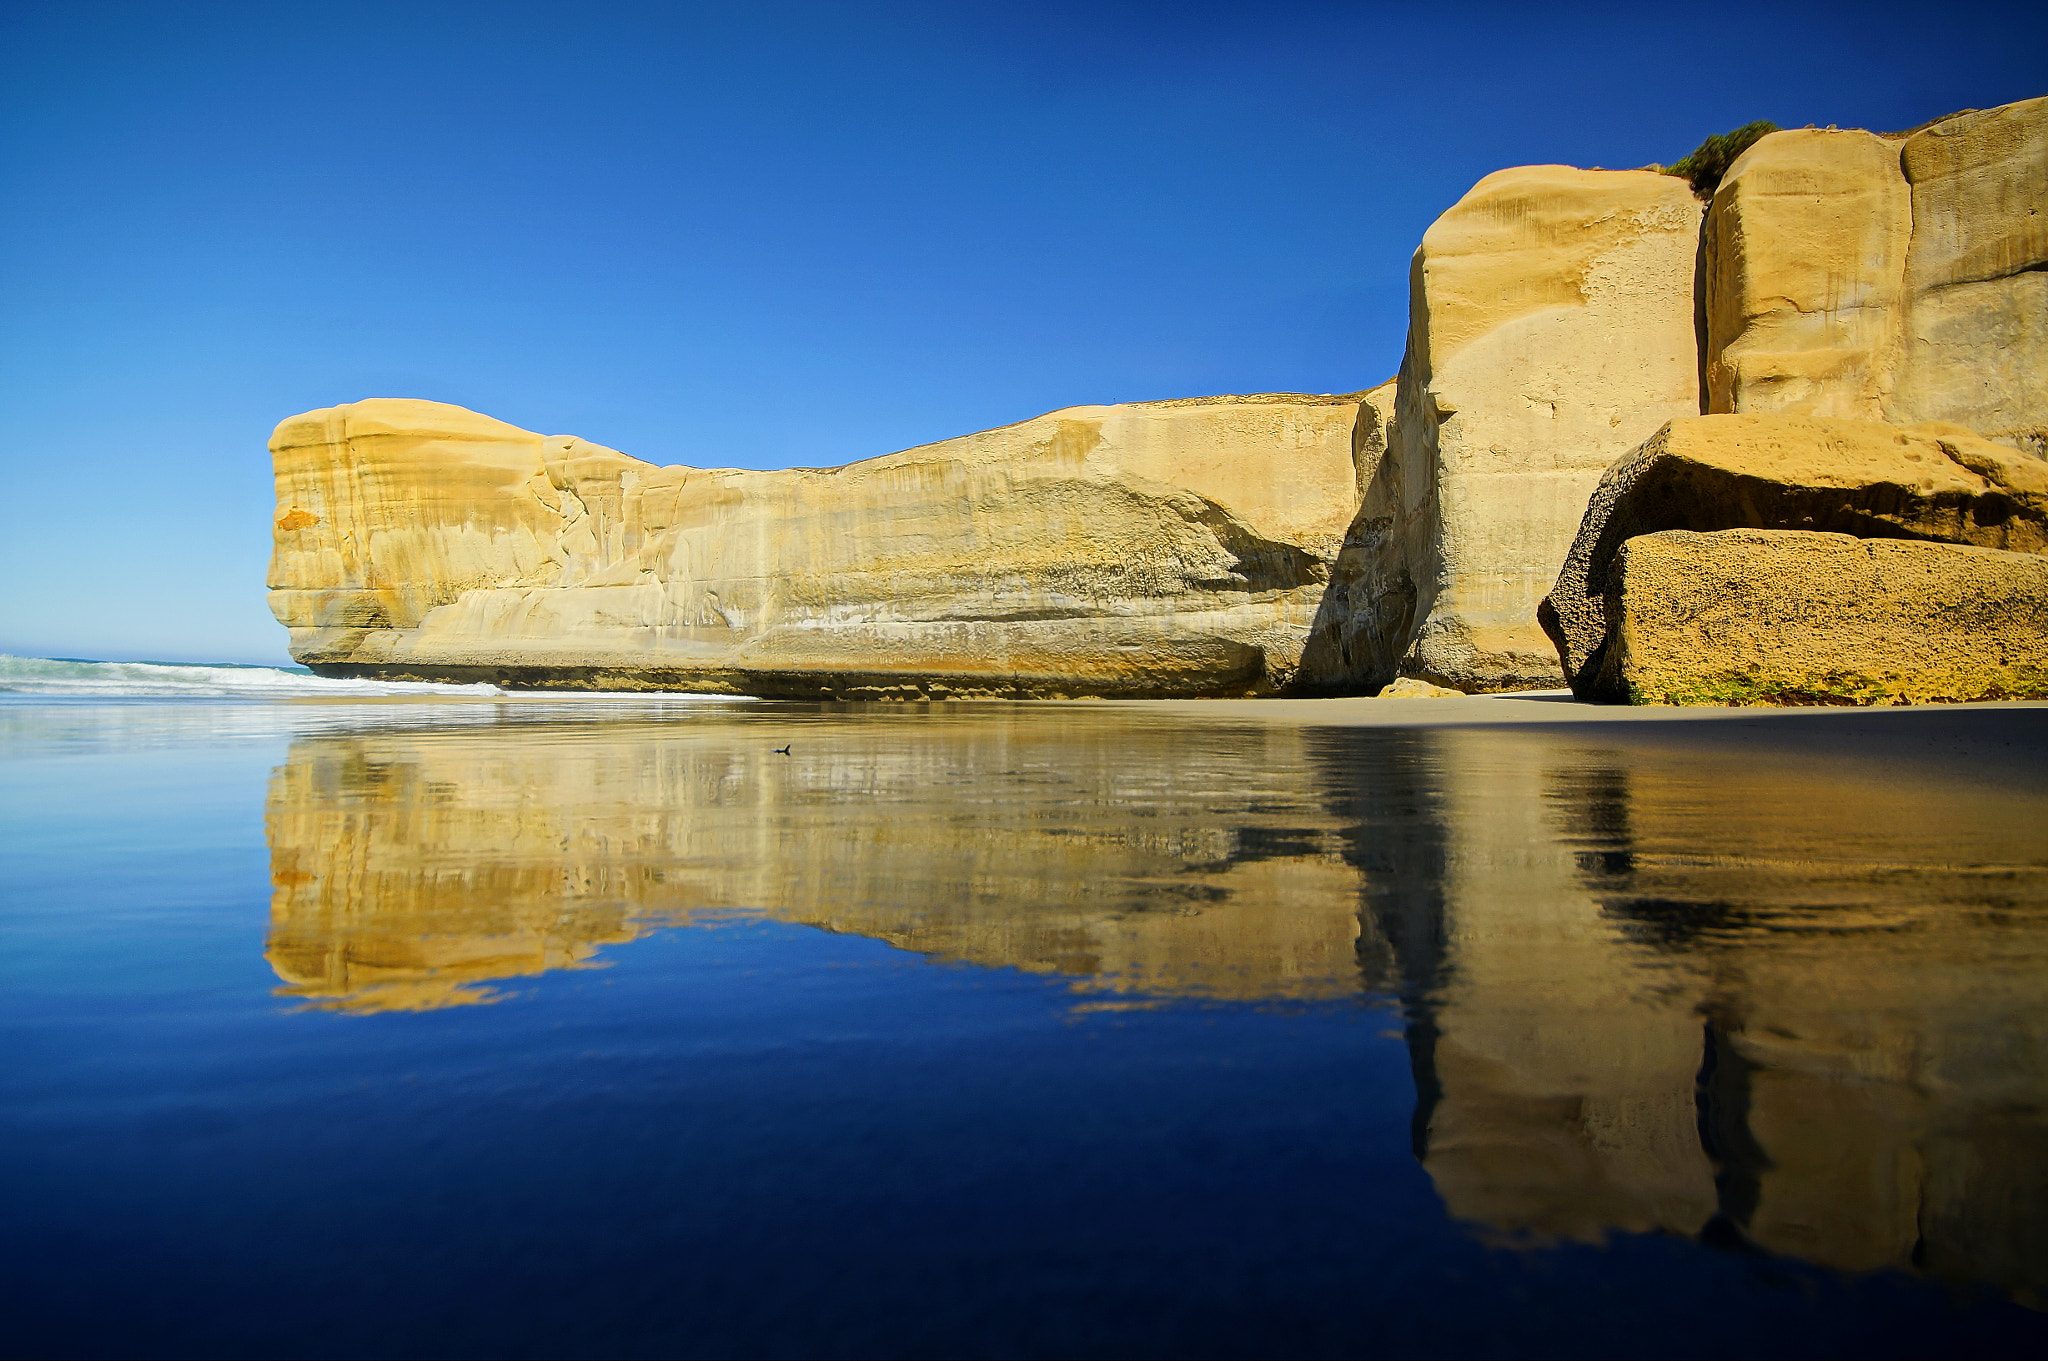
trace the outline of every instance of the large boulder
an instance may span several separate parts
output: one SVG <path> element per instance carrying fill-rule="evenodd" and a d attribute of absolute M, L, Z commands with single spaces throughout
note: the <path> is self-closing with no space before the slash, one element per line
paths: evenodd
<path fill-rule="evenodd" d="M 1359 493 L 1353 446 L 1360 398 L 1275 395 L 1072 408 L 1022 423 L 835 469 L 764 472 L 656 466 L 572 437 L 544 437 L 453 405 L 374 399 L 287 419 L 271 440 L 278 491 L 271 602 L 298 659 L 324 675 L 491 680 L 516 685 L 691 689 L 819 697 L 1250 694 L 1288 689 Z"/>
<path fill-rule="evenodd" d="M 1857 417 L 1909 424 L 1932 420 L 1958 423 L 2014 448 L 2048 455 L 2048 450 L 2048 217 L 2048 97 L 1944 118 L 1908 136 L 1810 129 L 1777 132 L 1760 139 L 1733 164 L 1717 190 L 1706 221 L 1703 259 L 1706 411 Z"/>
<path fill-rule="evenodd" d="M 2035 554 L 2048 551 L 2048 464 L 1954 426 L 1932 423 L 1910 428 L 1831 418 L 1723 414 L 1676 419 L 1606 473 L 1588 506 L 1575 541 L 1539 614 L 1575 693 L 1582 699 L 1628 700 L 1630 693 L 1607 664 L 1619 554 L 1635 537 L 1671 530 L 1711 531 L 1745 529 L 1821 531 L 1869 539 L 1919 539 Z"/>
<path fill-rule="evenodd" d="M 1603 470 L 1667 420 L 1699 411 L 1693 287 L 1701 209 L 1683 180 L 1658 174 L 1533 165 L 1488 175 L 1428 230 L 1412 264 L 1410 332 L 1386 452 L 1373 472 L 1333 594 L 1345 604 L 1331 642 L 1345 653 L 1345 669 L 1381 685 L 1402 674 L 1471 692 L 1557 684 L 1560 673 L 1533 615 Z"/>
<path fill-rule="evenodd" d="M 1782 530 L 1730 530 L 1713 533 L 1668 531 L 1635 537 L 1622 545 L 1610 569 L 1607 601 L 1611 632 L 1593 688 L 1599 697 L 1651 704 L 1778 705 L 1858 705 L 2048 698 L 2048 557 L 1953 544 Z"/>

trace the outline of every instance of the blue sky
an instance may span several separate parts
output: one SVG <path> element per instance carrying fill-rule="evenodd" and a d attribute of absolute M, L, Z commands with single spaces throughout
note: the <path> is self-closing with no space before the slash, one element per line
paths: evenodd
<path fill-rule="evenodd" d="M 265 439 L 287 414 L 379 394 L 452 401 L 545 433 L 574 433 L 658 462 L 757 467 L 839 464 L 1077 404 L 1228 392 L 1357 390 L 1390 376 L 1401 358 L 1408 256 L 1428 223 L 1488 171 L 1533 161 L 1620 167 L 1677 159 L 1706 135 L 1753 119 L 1898 129 L 1948 111 L 2048 93 L 2048 11 L 2036 6 L 913 4 L 90 4 L 0 4 L 0 396 L 13 475 L 0 529 L 0 652 L 116 658 L 283 660 L 283 636 L 262 602 L 272 499 Z"/>

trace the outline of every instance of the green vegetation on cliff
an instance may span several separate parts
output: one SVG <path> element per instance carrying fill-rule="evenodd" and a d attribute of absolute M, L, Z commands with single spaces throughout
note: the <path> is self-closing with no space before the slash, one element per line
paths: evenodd
<path fill-rule="evenodd" d="M 1704 200 L 1710 198 L 1728 169 L 1739 156 L 1763 136 L 1780 129 L 1775 123 L 1761 120 L 1748 123 L 1726 134 L 1710 135 L 1689 155 L 1678 162 L 1662 167 L 1662 173 L 1687 179 L 1696 195 Z"/>

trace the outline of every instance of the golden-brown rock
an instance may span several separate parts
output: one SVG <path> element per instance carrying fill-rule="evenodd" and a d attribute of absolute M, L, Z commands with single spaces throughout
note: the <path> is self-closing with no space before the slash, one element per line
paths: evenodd
<path fill-rule="evenodd" d="M 2048 178 L 2048 97 L 1945 118 L 1903 139 L 1850 130 L 1786 130 L 1761 138 L 1730 167 L 1708 213 L 1703 252 L 1706 411 L 1858 417 L 1907 424 L 1936 420 L 1960 424 L 2012 447 L 2048 455 Z"/>
<path fill-rule="evenodd" d="M 1959 545 L 1799 531 L 1729 530 L 1713 533 L 1669 531 L 1636 537 L 1623 544 L 1608 574 L 1610 638 L 1593 685 L 1597 697 L 1653 704 L 1780 705 L 1859 705 L 2048 698 L 2048 556 Z"/>
<path fill-rule="evenodd" d="M 1886 417 L 1900 423 L 1934 419 L 1962 423 L 1997 441 L 2048 456 L 2048 96 L 1943 120 L 1910 137 L 1901 152 L 1905 177 L 1911 183 L 1913 232 L 1906 272 L 1906 343 L 1901 372 Z"/>
<path fill-rule="evenodd" d="M 1903 325 L 1903 280 L 1913 225 L 1911 194 L 1899 162 L 1899 144 L 1863 130 L 1804 130 L 1773 132 L 1740 156 L 1716 190 L 1705 226 L 1706 411 L 1794 413 L 1882 420 L 1899 362 Z"/>
<path fill-rule="evenodd" d="M 270 598 L 298 659 L 327 674 L 829 696 L 1258 694 L 1288 687 L 1358 495 L 1353 445 L 1360 398 L 1277 395 L 1071 408 L 1013 426 L 833 469 L 760 472 L 655 466 L 571 437 L 543 437 L 454 406 L 412 401 L 371 400 L 288 419 L 273 438 L 278 500 Z"/>
<path fill-rule="evenodd" d="M 1470 692 L 1556 684 L 1559 672 L 1533 616 L 1602 471 L 1671 417 L 1697 412 L 1697 365 L 1692 296 L 1700 207 L 1681 180 L 1648 172 L 1607 172 L 1535 165 L 1487 176 L 1427 231 L 1411 272 L 1411 327 L 1389 443 L 1353 527 L 1354 551 L 1332 594 L 1345 602 L 1339 637 L 1350 669 L 1376 686 L 1404 674 Z"/>
<path fill-rule="evenodd" d="M 1616 555 L 1634 537 L 1666 530 L 1783 529 L 1825 531 L 1875 539 L 1920 539 L 2031 553 L 2048 552 L 2048 464 L 1953 426 L 1931 423 L 1907 429 L 1872 422 L 1811 417 L 1723 414 L 1674 420 L 1604 475 L 1540 615 L 1574 690 L 1581 698 L 1620 701 L 1628 695 L 1601 680 L 1610 627 Z"/>

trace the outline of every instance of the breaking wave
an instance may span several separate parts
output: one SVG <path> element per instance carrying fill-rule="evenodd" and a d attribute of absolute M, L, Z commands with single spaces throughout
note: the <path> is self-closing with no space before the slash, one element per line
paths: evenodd
<path fill-rule="evenodd" d="M 0 693 L 110 697 L 184 697 L 278 699 L 313 697 L 341 698 L 416 695 L 493 696 L 505 693 L 490 683 L 452 684 L 320 678 L 302 670 L 257 666 L 94 661 L 0 656 Z"/>

